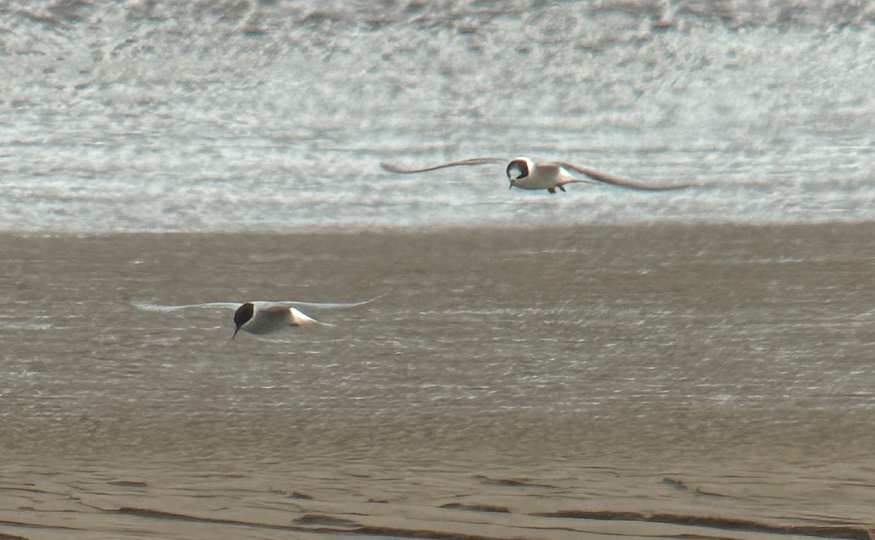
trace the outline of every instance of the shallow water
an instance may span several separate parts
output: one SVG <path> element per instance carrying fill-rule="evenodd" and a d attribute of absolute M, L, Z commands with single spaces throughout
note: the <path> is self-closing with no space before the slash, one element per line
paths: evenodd
<path fill-rule="evenodd" d="M 119 4 L 5 3 L 0 12 L 0 55 L 0 229 L 38 231 L 283 231 L 363 228 L 640 222 L 669 219 L 750 222 L 799 222 L 872 219 L 875 196 L 870 179 L 875 94 L 872 9 L 853 1 L 804 4 L 791 0 L 764 3 L 631 0 L 622 2 L 401 2 L 397 3 L 245 2 L 136 2 Z M 398 177 L 379 168 L 381 161 L 417 166 L 484 155 L 568 160 L 655 185 L 691 181 L 698 186 L 680 193 L 657 194 L 578 186 L 561 196 L 508 192 L 502 166 Z"/>
<path fill-rule="evenodd" d="M 4 236 L 2 321 L 1 450 L 19 482 L 42 483 L 46 474 L 61 474 L 82 498 L 100 496 L 99 510 L 76 508 L 86 528 L 106 520 L 138 523 L 159 536 L 168 512 L 212 519 L 224 515 L 187 497 L 229 497 L 240 510 L 247 496 L 234 495 L 242 484 L 277 516 L 330 515 L 368 526 L 370 518 L 349 518 L 366 499 L 392 501 L 365 515 L 384 515 L 399 530 L 401 515 L 425 520 L 432 508 L 457 503 L 506 506 L 504 533 L 453 523 L 464 510 L 451 506 L 429 521 L 434 530 L 502 537 L 545 512 L 596 510 L 614 512 L 686 514 L 782 525 L 871 526 L 873 376 L 871 364 L 873 233 L 870 225 L 728 226 L 655 225 L 538 229 L 486 229 L 394 234 Z M 242 334 L 232 341 L 232 308 L 143 311 L 134 302 L 168 305 L 259 299 L 354 301 L 375 298 L 363 307 L 301 309 L 334 327 L 305 327 L 268 339 Z M 627 516 L 607 528 L 619 534 L 652 535 L 664 530 L 645 519 L 646 530 L 632 534 Z M 287 495 L 300 487 L 313 498 L 294 514 Z M 148 487 L 114 486 L 106 497 L 98 486 L 117 480 L 144 482 Z M 232 489 L 215 478 L 200 484 L 194 471 L 231 476 Z M 187 537 L 242 526 L 218 521 Z M 578 517 L 579 526 L 604 526 L 603 516 Z M 156 510 L 150 514 L 116 514 L 127 507 Z M 185 489 L 187 494 L 167 492 L 168 483 Z"/>
<path fill-rule="evenodd" d="M 873 535 L 873 310 L 872 174 L 874 10 L 856 0 L 798 1 L 448 2 L 0 2 L 0 458 L 0 536 L 18 538 L 190 538 L 385 537 L 470 538 L 688 537 L 753 538 L 797 536 L 863 538 Z M 576 162 L 642 182 L 695 184 L 684 192 L 644 193 L 576 184 L 559 196 L 508 190 L 502 166 L 402 176 L 380 169 L 381 161 L 416 166 L 484 155 L 523 155 Z M 154 310 L 163 306 L 276 299 L 330 303 L 374 300 L 356 308 L 302 305 L 301 310 L 333 326 L 305 328 L 269 339 L 232 335 L 231 307 Z"/>

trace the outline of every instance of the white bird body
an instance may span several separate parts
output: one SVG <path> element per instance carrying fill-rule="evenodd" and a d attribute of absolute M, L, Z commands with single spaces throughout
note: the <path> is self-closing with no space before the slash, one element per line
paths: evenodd
<path fill-rule="evenodd" d="M 241 330 L 253 334 L 259 335 L 273 333 L 293 327 L 315 324 L 323 324 L 292 307 L 281 305 L 266 305 L 250 302 L 245 302 L 234 313 L 235 330 L 232 339 L 236 336 L 237 332 Z"/>
<path fill-rule="evenodd" d="M 205 309 L 220 310 L 225 314 L 229 308 L 235 310 L 234 316 L 235 328 L 233 339 L 240 330 L 254 334 L 267 334 L 287 329 L 293 327 L 317 324 L 327 326 L 335 326 L 314 319 L 292 306 L 306 306 L 329 309 L 348 308 L 366 305 L 384 295 L 381 295 L 364 301 L 354 302 L 312 302 L 293 300 L 265 301 L 252 301 L 241 304 L 237 302 L 212 302 L 191 304 L 173 305 L 156 304 L 146 301 L 132 301 L 132 306 L 145 311 L 166 313 L 192 309 Z"/>
<path fill-rule="evenodd" d="M 657 186 L 639 183 L 614 176 L 597 170 L 567 162 L 543 162 L 524 157 L 512 159 L 507 165 L 506 174 L 512 188 L 528 190 L 546 190 L 552 194 L 558 190 L 565 192 L 564 186 L 572 183 L 607 184 L 628 189 L 644 191 L 663 191 L 687 188 L 689 184 L 664 186 Z M 506 159 L 494 157 L 481 157 L 447 163 L 435 166 L 416 169 L 409 169 L 382 162 L 381 167 L 391 172 L 405 174 L 428 172 L 449 167 L 470 166 L 497 163 L 507 163 Z M 582 178 L 572 173 L 583 175 L 589 178 Z"/>
<path fill-rule="evenodd" d="M 509 163 L 506 171 L 511 187 L 516 187 L 520 189 L 533 190 L 547 189 L 550 193 L 555 193 L 555 188 L 565 192 L 564 186 L 571 183 L 593 183 L 571 175 L 564 167 L 559 164 L 547 162 L 535 162 L 527 158 L 517 158 Z"/>

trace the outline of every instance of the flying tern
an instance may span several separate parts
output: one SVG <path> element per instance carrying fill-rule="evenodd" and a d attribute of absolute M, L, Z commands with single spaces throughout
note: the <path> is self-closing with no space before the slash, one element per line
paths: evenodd
<path fill-rule="evenodd" d="M 557 189 L 566 192 L 565 185 L 573 183 L 606 184 L 633 190 L 646 191 L 666 191 L 687 188 L 691 184 L 655 185 L 644 184 L 622 178 L 590 168 L 563 161 L 537 161 L 524 157 L 514 158 L 508 163 L 506 159 L 495 157 L 478 157 L 422 168 L 406 168 L 384 162 L 380 165 L 389 172 L 404 174 L 423 173 L 451 167 L 472 166 L 501 163 L 507 163 L 505 171 L 511 187 L 527 190 L 546 190 L 553 195 Z M 587 177 L 583 179 L 573 173 Z"/>

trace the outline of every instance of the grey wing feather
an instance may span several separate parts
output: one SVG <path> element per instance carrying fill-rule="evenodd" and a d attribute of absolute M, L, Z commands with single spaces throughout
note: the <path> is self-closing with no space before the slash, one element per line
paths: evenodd
<path fill-rule="evenodd" d="M 665 191 L 682 189 L 690 187 L 692 184 L 654 185 L 642 184 L 593 169 L 565 162 L 556 162 L 556 164 L 566 169 L 589 177 L 600 182 L 629 189 L 645 191 Z"/>
<path fill-rule="evenodd" d="M 492 157 L 480 157 L 447 163 L 430 167 L 415 169 L 408 169 L 384 162 L 381 162 L 381 167 L 389 172 L 405 174 L 427 172 L 445 168 L 461 166 L 472 166 L 495 163 L 504 163 L 508 161 L 504 158 Z"/>
<path fill-rule="evenodd" d="M 354 307 L 366 305 L 386 295 L 382 294 L 375 297 L 363 301 L 353 302 L 318 302 L 296 301 L 286 301 L 276 302 L 264 301 L 264 303 L 277 303 L 291 307 L 294 306 L 298 306 L 322 308 L 331 308 L 338 309 Z"/>
<path fill-rule="evenodd" d="M 560 169 L 564 168 L 568 169 L 569 167 L 562 163 L 554 162 L 538 162 L 537 166 L 539 170 L 553 176 L 558 175 Z M 566 183 L 577 183 L 598 184 L 598 182 L 588 179 L 576 179 Z"/>
<path fill-rule="evenodd" d="M 290 310 L 288 307 L 280 305 L 270 305 L 261 308 L 258 312 L 258 314 L 267 318 L 275 319 L 279 319 L 287 316 Z"/>
<path fill-rule="evenodd" d="M 192 308 L 221 309 L 235 309 L 240 306 L 242 302 L 238 301 L 234 302 L 213 302 L 182 305 L 164 305 L 143 301 L 132 301 L 131 304 L 135 307 L 142 310 L 149 311 L 169 312 Z M 289 307 L 296 306 L 301 306 L 323 308 L 346 308 L 364 305 L 382 297 L 383 295 L 378 296 L 364 301 L 350 303 L 336 302 L 310 302 L 289 300 L 273 301 L 254 301 L 255 303 L 265 305 L 277 305 Z"/>
<path fill-rule="evenodd" d="M 291 320 L 290 317 L 290 308 L 279 305 L 264 306 L 256 313 L 256 321 L 264 322 L 268 324 L 280 324 Z"/>
<path fill-rule="evenodd" d="M 300 311 L 292 307 L 280 305 L 270 305 L 261 308 L 256 315 L 256 319 L 263 322 L 267 325 L 284 325 L 288 323 L 292 326 L 298 326 L 314 324 L 318 324 L 328 326 L 335 326 L 335 325 L 319 321 Z"/>
<path fill-rule="evenodd" d="M 216 302 L 196 304 L 180 305 L 163 305 L 142 301 L 132 301 L 131 304 L 136 308 L 147 311 L 158 311 L 163 312 L 176 311 L 191 308 L 228 308 L 233 309 L 239 307 L 241 303 L 239 302 Z"/>

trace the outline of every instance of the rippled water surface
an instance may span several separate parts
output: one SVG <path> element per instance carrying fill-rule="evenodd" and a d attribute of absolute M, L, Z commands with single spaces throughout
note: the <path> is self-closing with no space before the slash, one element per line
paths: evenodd
<path fill-rule="evenodd" d="M 182 518 L 181 538 L 209 538 L 243 529 L 281 537 L 324 526 L 334 535 L 385 533 L 393 537 L 479 534 L 485 538 L 515 537 L 536 526 L 549 539 L 568 529 L 611 535 L 776 534 L 818 524 L 819 536 L 863 538 L 871 523 L 873 376 L 870 351 L 873 340 L 872 226 L 849 224 L 776 226 L 684 225 L 448 230 L 430 233 L 195 234 L 3 237 L 0 378 L 0 451 L 10 466 L 0 486 L 10 497 L 3 514 L 26 528 L 0 526 L 6 534 L 27 533 L 35 523 L 122 532 L 134 527 L 160 538 Z M 372 299 L 359 307 L 301 306 L 303 311 L 334 326 L 305 327 L 265 338 L 231 332 L 233 307 L 161 307 L 265 299 L 335 302 Z M 704 520 L 697 530 L 686 515 Z M 21 513 L 32 506 L 49 513 Z"/>
<path fill-rule="evenodd" d="M 666 219 L 770 222 L 872 219 L 874 192 L 869 181 L 873 125 L 873 12 L 859 3 L 737 2 L 465 2 L 310 3 L 246 2 L 3 3 L 0 90 L 0 229 L 33 230 L 287 230 L 370 227 L 625 222 Z M 419 166 L 481 155 L 529 156 L 569 160 L 650 183 L 694 182 L 698 186 L 680 193 L 654 195 L 578 186 L 562 197 L 507 192 L 502 166 L 443 171 L 413 177 L 392 175 L 378 166 L 383 161 Z"/>
<path fill-rule="evenodd" d="M 0 458 L 0 537 L 19 538 L 484 538 L 870 538 L 873 533 L 873 286 L 875 188 L 871 180 L 875 9 L 851 0 L 799 1 L 363 2 L 232 1 L 0 2 Z M 567 160 L 654 185 L 692 183 L 685 191 L 646 193 L 577 184 L 556 195 L 509 190 L 502 165 L 397 176 L 379 167 L 382 162 L 414 167 L 483 155 Z M 268 338 L 233 333 L 233 305 L 248 300 L 299 300 L 304 312 L 333 326 L 306 327 Z M 368 300 L 360 306 L 319 305 Z"/>
<path fill-rule="evenodd" d="M 6 448 L 51 447 L 173 450 L 274 453 L 280 449 L 355 446 L 380 452 L 389 441 L 442 450 L 500 446 L 526 454 L 610 453 L 686 455 L 693 441 L 712 452 L 779 445 L 787 451 L 812 438 L 828 453 L 871 437 L 866 419 L 875 412 L 869 349 L 872 337 L 871 243 L 869 226 L 744 227 L 668 225 L 655 227 L 583 227 L 565 230 L 489 230 L 410 234 L 206 235 L 119 235 L 88 237 L 4 237 L 2 313 L 4 426 Z M 212 306 L 162 310 L 157 307 L 252 300 L 357 301 L 374 298 L 360 307 L 299 305 L 308 314 L 334 326 L 311 326 L 264 338 L 243 333 L 231 341 L 233 306 Z"/>

